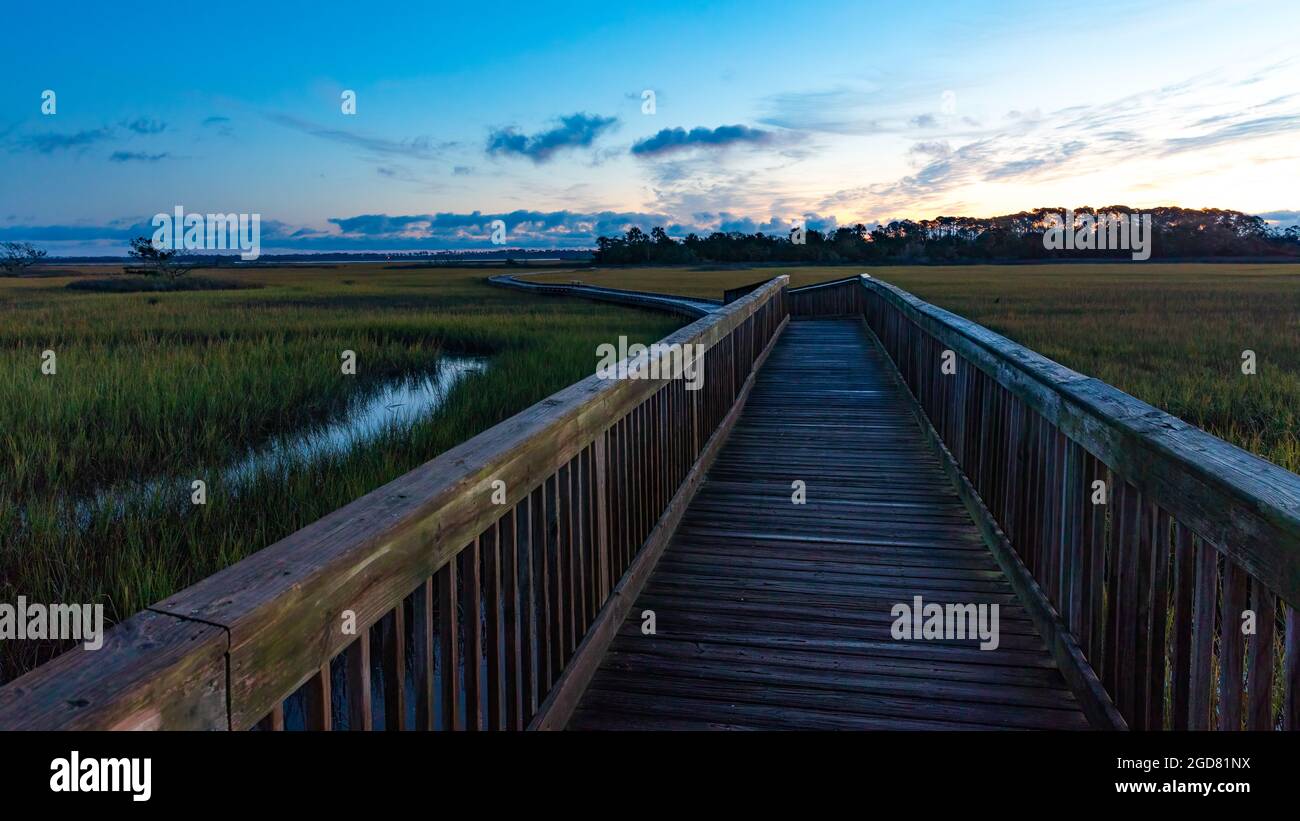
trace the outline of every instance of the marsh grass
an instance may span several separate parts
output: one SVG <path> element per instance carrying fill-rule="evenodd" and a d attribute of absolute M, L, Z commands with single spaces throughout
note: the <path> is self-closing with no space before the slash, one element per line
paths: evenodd
<path fill-rule="evenodd" d="M 100 279 L 88 278 L 75 278 L 65 286 L 70 290 L 116 293 L 143 292 L 163 292 L 217 290 L 258 287 L 251 283 L 197 276 L 189 276 L 172 279 L 156 276 L 119 276 Z"/>
<path fill-rule="evenodd" d="M 67 279 L 0 280 L 0 535 L 0 601 L 101 602 L 114 622 L 276 541 L 595 370 L 595 347 L 623 334 L 646 343 L 661 338 L 683 323 L 678 317 L 575 300 L 542 298 L 486 286 L 482 270 L 401 271 L 354 264 L 337 268 L 256 269 L 222 274 L 262 288 L 248 290 L 139 294 L 91 294 L 66 290 Z M 489 369 L 463 378 L 436 413 L 344 452 L 269 466 L 250 479 L 228 484 L 219 471 L 263 443 L 336 418 L 356 399 L 391 378 L 428 372 L 445 353 L 490 356 Z M 176 494 L 161 493 L 98 506 L 79 515 L 70 500 L 122 482 L 140 482 L 160 476 L 208 481 L 206 505 L 177 504 Z M 0 681 L 30 668 L 63 648 L 31 641 L 0 644 Z M 346 349 L 357 352 L 357 376 L 342 375 L 340 354 Z M 57 375 L 41 375 L 43 350 L 56 351 Z"/>

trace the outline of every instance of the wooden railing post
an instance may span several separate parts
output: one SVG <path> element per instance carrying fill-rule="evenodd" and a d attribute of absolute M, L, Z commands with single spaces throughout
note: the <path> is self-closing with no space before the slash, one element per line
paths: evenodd
<path fill-rule="evenodd" d="M 599 597 L 602 602 L 608 598 L 611 585 L 610 575 L 610 543 L 608 531 L 608 499 L 606 451 L 609 433 L 607 428 L 596 437 L 593 447 L 595 477 L 594 481 L 596 521 L 596 570 L 599 583 Z"/>

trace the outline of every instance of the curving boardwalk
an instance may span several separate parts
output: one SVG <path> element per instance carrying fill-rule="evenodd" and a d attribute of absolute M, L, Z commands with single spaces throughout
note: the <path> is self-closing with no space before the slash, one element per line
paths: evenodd
<path fill-rule="evenodd" d="M 573 729 L 749 728 L 754 729 L 906 729 L 1085 728 L 1089 725 L 1028 616 L 926 443 L 898 385 L 858 320 L 794 321 L 776 344 L 730 437 L 594 678 L 571 723 Z M 980 650 L 977 641 L 896 641 L 890 636 L 891 608 L 918 595 L 926 602 L 997 603 L 1000 611 L 1000 643 L 996 650 Z M 791 503 L 793 480 L 806 482 L 807 504 Z M 656 634 L 642 635 L 642 612 L 655 611 Z"/>
<path fill-rule="evenodd" d="M 580 297 L 597 301 L 637 306 L 677 313 L 696 318 L 709 315 L 721 309 L 723 303 L 716 300 L 650 292 L 623 290 L 580 284 L 535 283 L 519 276 L 509 275 L 495 275 L 485 280 L 491 285 L 536 293 Z"/>

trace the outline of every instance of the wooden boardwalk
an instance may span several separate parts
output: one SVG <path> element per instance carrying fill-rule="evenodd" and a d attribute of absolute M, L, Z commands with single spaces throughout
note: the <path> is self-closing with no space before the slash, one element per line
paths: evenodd
<path fill-rule="evenodd" d="M 763 367 L 741 417 L 579 705 L 570 729 L 1084 729 L 1089 725 L 1024 608 L 986 547 L 922 433 L 882 354 L 869 341 L 859 320 L 792 321 Z M 1000 604 L 1000 645 L 983 651 L 974 640 L 893 640 L 891 607 L 911 602 L 918 595 L 927 603 Z M 807 504 L 792 504 L 792 481 L 806 482 Z M 655 613 L 656 634 L 642 634 L 642 612 Z"/>
<path fill-rule="evenodd" d="M 785 274 L 730 290 L 722 302 L 494 277 L 499 286 L 680 312 L 698 318 L 652 347 L 662 357 L 679 345 L 706 352 L 698 391 L 681 379 L 606 379 L 594 373 L 262 550 L 122 621 L 95 652 L 79 646 L 0 688 L 0 729 L 660 729 L 1300 729 L 1300 477 L 866 273 L 794 289 Z M 896 608 L 921 603 L 948 609 L 999 606 L 998 647 L 981 650 L 979 638 L 892 636 Z M 1256 612 L 1257 632 L 1243 635 L 1235 614 Z M 344 610 L 359 614 L 356 633 L 337 629 Z M 802 481 L 806 503 L 790 498 Z"/>

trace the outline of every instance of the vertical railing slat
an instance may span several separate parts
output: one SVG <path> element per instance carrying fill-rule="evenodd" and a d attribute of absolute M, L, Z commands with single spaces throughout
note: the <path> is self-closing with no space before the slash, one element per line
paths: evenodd
<path fill-rule="evenodd" d="M 501 558 L 502 552 L 501 538 L 502 518 L 498 519 L 486 532 L 482 552 L 483 559 L 485 628 L 483 648 L 486 660 L 486 729 L 499 730 L 504 726 L 503 715 L 503 694 L 501 616 L 503 596 Z"/>
<path fill-rule="evenodd" d="M 548 502 L 545 482 L 533 492 L 532 510 L 530 523 L 533 554 L 536 558 L 537 587 L 534 596 L 539 619 L 536 627 L 538 651 L 537 659 L 539 682 L 537 703 L 541 704 L 554 681 L 552 633 L 550 561 L 547 554 L 548 530 Z"/>
<path fill-rule="evenodd" d="M 1115 688 L 1112 693 L 1116 700 L 1116 706 L 1129 724 L 1133 726 L 1136 714 L 1138 606 L 1145 593 L 1140 584 L 1139 565 L 1140 497 L 1136 490 L 1123 481 L 1116 481 L 1117 509 L 1121 515 L 1116 541 L 1118 563 L 1117 587 L 1113 590 L 1117 602 L 1116 617 L 1116 651 Z"/>
<path fill-rule="evenodd" d="M 522 663 L 523 658 L 521 636 L 521 593 L 516 524 L 516 513 L 513 508 L 503 516 L 498 527 L 498 551 L 500 559 L 500 586 L 503 604 L 502 612 L 503 626 L 503 678 L 505 717 L 505 728 L 513 730 L 523 729 L 524 689 Z"/>
<path fill-rule="evenodd" d="M 1150 558 L 1149 617 L 1145 627 L 1147 634 L 1147 679 L 1145 683 L 1146 729 L 1163 730 L 1165 709 L 1167 632 L 1168 628 L 1168 583 L 1171 554 L 1170 539 L 1171 518 L 1167 512 L 1153 505 L 1154 527 Z"/>
<path fill-rule="evenodd" d="M 1133 526 L 1130 531 L 1136 553 L 1134 558 L 1137 569 L 1135 583 L 1130 590 L 1136 602 L 1132 611 L 1135 622 L 1134 667 L 1131 680 L 1133 689 L 1133 716 L 1128 719 L 1132 729 L 1143 730 L 1148 728 L 1149 670 L 1151 651 L 1151 623 L 1153 604 L 1151 600 L 1153 569 L 1153 539 L 1156 517 L 1153 504 L 1149 498 L 1133 489 L 1133 496 L 1137 499 Z"/>
<path fill-rule="evenodd" d="M 1192 532 L 1182 524 L 1174 522 L 1174 542 L 1173 599 L 1174 615 L 1172 632 L 1171 669 L 1171 728 L 1175 730 L 1188 730 L 1189 712 L 1189 692 L 1192 666 L 1191 647 L 1193 628 L 1193 605 L 1196 586 L 1196 554 Z"/>
<path fill-rule="evenodd" d="M 1300 613 L 1295 602 L 1286 602 L 1284 649 L 1283 690 L 1283 717 L 1281 730 L 1300 730 Z"/>
<path fill-rule="evenodd" d="M 521 666 L 523 673 L 525 690 L 522 722 L 526 725 L 535 713 L 539 702 L 538 644 L 537 611 L 539 601 L 536 595 L 536 573 L 534 561 L 535 551 L 533 521 L 536 511 L 534 506 L 537 493 L 533 491 L 521 504 L 525 514 L 517 523 L 520 563 L 520 576 L 522 580 L 525 599 L 521 604 L 523 610 Z"/>
<path fill-rule="evenodd" d="M 1244 639 L 1242 632 L 1242 616 L 1247 604 L 1247 574 L 1230 559 L 1224 559 L 1223 594 L 1219 656 L 1219 730 L 1241 730 Z"/>
<path fill-rule="evenodd" d="M 463 604 L 464 664 L 464 694 L 466 709 L 466 729 L 471 731 L 484 729 L 482 702 L 483 691 L 482 672 L 483 659 L 482 648 L 482 604 L 480 562 L 480 538 L 476 538 L 471 545 L 461 552 L 461 600 Z"/>
<path fill-rule="evenodd" d="M 1218 554 L 1214 546 L 1197 537 L 1194 541 L 1196 548 L 1196 573 L 1188 707 L 1189 711 L 1187 725 L 1190 730 L 1209 729 L 1213 686 L 1212 674 L 1217 602 Z"/>
<path fill-rule="evenodd" d="M 405 675 L 405 643 L 406 635 L 405 602 L 401 602 L 382 620 L 381 632 L 383 644 L 382 666 L 384 683 L 384 699 L 385 729 L 399 731 L 406 728 Z"/>
<path fill-rule="evenodd" d="M 332 729 L 332 704 L 330 663 L 326 661 L 304 686 L 305 730 L 328 731 Z"/>
<path fill-rule="evenodd" d="M 593 447 L 594 475 L 593 479 L 594 501 L 596 516 L 594 545 L 596 560 L 595 570 L 597 579 L 597 600 L 601 605 L 608 598 L 610 587 L 610 543 L 608 529 L 608 489 L 607 484 L 609 473 L 607 446 L 609 432 L 607 428 L 597 435 Z"/>
<path fill-rule="evenodd" d="M 442 727 L 446 730 L 459 730 L 463 728 L 460 711 L 461 667 L 459 656 L 458 577 L 456 560 L 451 560 L 437 574 L 438 593 L 439 635 L 441 662 L 441 699 Z"/>
<path fill-rule="evenodd" d="M 434 607 L 436 580 L 430 576 L 417 591 L 417 600 L 422 606 L 422 616 L 416 629 L 417 642 L 413 650 L 416 667 L 416 729 L 430 731 L 435 728 L 435 708 Z"/>
<path fill-rule="evenodd" d="M 361 627 L 356 638 L 346 651 L 347 695 L 349 710 L 349 729 L 353 731 L 368 731 L 372 729 L 372 711 L 370 643 L 370 627 Z"/>
<path fill-rule="evenodd" d="M 1256 615 L 1256 632 L 1250 637 L 1247 686 L 1248 707 L 1246 728 L 1250 730 L 1270 730 L 1274 728 L 1273 702 L 1274 643 L 1276 620 L 1276 596 L 1257 581 L 1251 584 L 1251 605 Z"/>

